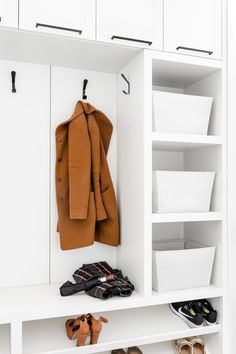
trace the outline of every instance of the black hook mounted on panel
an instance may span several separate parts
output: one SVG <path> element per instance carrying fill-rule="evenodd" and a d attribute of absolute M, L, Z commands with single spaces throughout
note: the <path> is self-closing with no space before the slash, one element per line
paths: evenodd
<path fill-rule="evenodd" d="M 121 91 L 125 94 L 130 94 L 130 83 L 127 79 L 123 73 L 122 72 L 121 76 L 126 82 L 128 85 L 128 92 L 127 92 L 123 90 Z"/>
<path fill-rule="evenodd" d="M 12 93 L 16 93 L 15 83 L 16 73 L 15 71 L 11 71 L 12 85 Z"/>
<path fill-rule="evenodd" d="M 85 101 L 87 98 L 86 91 L 87 83 L 88 85 L 88 80 L 86 79 L 84 79 L 83 84 L 83 88 L 82 97 Z"/>

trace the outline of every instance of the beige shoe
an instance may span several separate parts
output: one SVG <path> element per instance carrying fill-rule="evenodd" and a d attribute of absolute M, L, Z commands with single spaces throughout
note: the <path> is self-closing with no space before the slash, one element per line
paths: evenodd
<path fill-rule="evenodd" d="M 189 337 L 191 338 L 187 338 L 187 339 L 191 345 L 193 349 L 193 354 L 206 354 L 206 349 L 205 345 L 203 341 L 200 337 Z"/>
<path fill-rule="evenodd" d="M 190 342 L 186 339 L 177 339 L 172 342 L 173 346 L 174 349 L 176 354 L 193 354 L 193 348 Z"/>

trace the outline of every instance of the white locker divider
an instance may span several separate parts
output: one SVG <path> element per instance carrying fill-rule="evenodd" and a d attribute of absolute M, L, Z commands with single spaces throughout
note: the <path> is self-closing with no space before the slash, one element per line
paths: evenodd
<path fill-rule="evenodd" d="M 49 155 L 50 113 L 50 70 L 48 66 L 15 62 L 1 61 L 0 66 L 0 108 L 2 135 L 0 142 L 1 153 L 1 182 L 0 187 L 1 203 L 1 241 L 2 245 L 0 249 L 0 287 L 17 286 L 49 283 L 49 171 L 50 159 Z M 12 93 L 11 71 L 16 71 L 15 81 L 16 93 Z"/>

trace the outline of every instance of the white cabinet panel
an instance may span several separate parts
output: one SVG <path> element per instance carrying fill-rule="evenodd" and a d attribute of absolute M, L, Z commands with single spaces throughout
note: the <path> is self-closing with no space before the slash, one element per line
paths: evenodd
<path fill-rule="evenodd" d="M 139 47 L 162 49 L 162 44 L 163 23 L 162 0 L 97 0 L 97 39 L 101 41 L 117 43 L 117 44 L 128 45 Z M 123 36 L 127 39 L 122 39 Z"/>
<path fill-rule="evenodd" d="M 13 27 L 17 28 L 18 26 L 18 0 L 0 0 L 0 26 Z"/>
<path fill-rule="evenodd" d="M 50 133 L 49 129 L 50 105 L 49 99 L 50 95 L 50 74 L 49 67 L 38 65 L 4 61 L 0 61 L 0 100 L 1 132 L 0 147 L 1 155 L 0 188 L 1 203 L 0 207 L 1 223 L 0 272 L 0 287 L 33 284 L 47 283 L 49 279 L 49 211 L 49 141 Z M 12 93 L 11 76 L 11 70 L 16 71 L 16 93 Z"/>
<path fill-rule="evenodd" d="M 182 54 L 197 55 L 212 58 L 221 58 L 221 0 L 164 0 L 164 51 L 177 52 Z"/>
<path fill-rule="evenodd" d="M 86 92 L 88 97 L 87 101 L 97 108 L 103 111 L 111 121 L 113 125 L 113 132 L 108 153 L 108 162 L 113 181 L 114 187 L 116 189 L 117 150 L 116 147 L 116 75 L 114 74 L 58 67 L 52 67 L 51 86 L 51 184 L 51 258 L 51 281 L 56 283 L 65 281 L 71 278 L 74 271 L 85 263 L 90 263 L 103 260 L 115 267 L 117 266 L 116 258 L 117 248 L 98 243 L 88 247 L 72 250 L 63 251 L 60 249 L 59 234 L 57 231 L 57 213 L 55 191 L 55 132 L 57 125 L 69 118 L 73 112 L 77 101 L 81 99 L 83 83 L 84 78 L 88 79 L 88 84 Z"/>
<path fill-rule="evenodd" d="M 20 0 L 20 28 L 23 29 L 31 30 L 69 36 L 76 38 L 95 39 L 95 0 L 72 0 L 68 1 L 64 0 Z"/>

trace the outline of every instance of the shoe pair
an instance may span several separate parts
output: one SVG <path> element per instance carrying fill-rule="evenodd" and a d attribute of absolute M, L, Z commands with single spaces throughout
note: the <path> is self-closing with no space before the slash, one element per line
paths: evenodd
<path fill-rule="evenodd" d="M 192 328 L 196 328 L 200 327 L 204 325 L 212 325 L 216 324 L 217 314 L 217 313 L 212 307 L 209 301 L 205 299 L 204 300 L 200 300 L 185 302 L 171 303 L 170 306 L 171 310 L 178 316 L 182 319 Z"/>
<path fill-rule="evenodd" d="M 124 349 L 118 349 L 112 350 L 112 352 L 110 353 L 115 354 L 143 354 L 141 350 L 137 347 L 135 346 L 133 347 L 129 347 L 127 353 L 126 352 Z"/>
<path fill-rule="evenodd" d="M 178 339 L 173 341 L 173 347 L 175 351 L 176 354 L 206 354 L 206 349 L 205 345 L 203 341 L 200 337 L 192 337 L 190 338 Z"/>
<path fill-rule="evenodd" d="M 77 346 L 84 346 L 87 338 L 90 334 L 90 344 L 97 344 L 102 328 L 102 322 L 107 324 L 108 320 L 104 317 L 100 316 L 97 320 L 93 315 L 89 314 L 85 315 L 82 315 L 75 319 L 69 319 L 65 322 L 65 326 L 67 335 L 70 340 L 77 339 L 76 347 Z"/>

